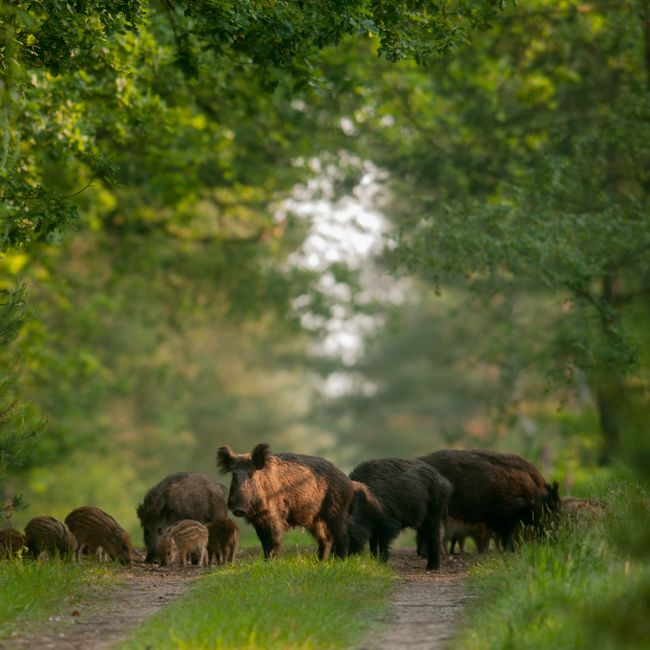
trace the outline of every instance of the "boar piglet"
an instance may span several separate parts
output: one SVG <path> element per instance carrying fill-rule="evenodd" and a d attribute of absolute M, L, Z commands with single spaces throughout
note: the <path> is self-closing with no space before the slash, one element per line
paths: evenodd
<path fill-rule="evenodd" d="M 414 528 L 426 554 L 428 571 L 440 567 L 440 530 L 447 513 L 447 505 L 452 489 L 450 482 L 424 462 L 414 459 L 387 458 L 363 462 L 350 473 L 350 478 L 366 485 L 380 505 L 380 510 L 367 499 L 367 495 L 357 489 L 354 497 L 351 515 L 351 538 L 355 552 L 363 541 L 359 531 L 364 531 L 370 545 L 370 553 L 387 562 L 391 543 L 403 528 Z"/>
<path fill-rule="evenodd" d="M 174 523 L 165 530 L 158 543 L 158 555 L 161 566 L 172 565 L 179 561 L 182 566 L 186 566 L 191 560 L 192 555 L 198 556 L 198 564 L 205 567 L 208 563 L 208 554 L 207 547 L 209 535 L 207 527 L 201 522 L 186 519 Z"/>
<path fill-rule="evenodd" d="M 75 552 L 77 548 L 77 539 L 69 529 L 67 525 L 50 516 L 39 516 L 30 520 L 25 528 L 26 544 L 32 557 L 37 558 L 44 552 L 51 558 L 58 555 L 67 555 Z"/>
<path fill-rule="evenodd" d="M 353 492 L 352 483 L 345 474 L 324 458 L 289 453 L 271 454 L 267 444 L 258 444 L 250 454 L 234 454 L 229 447 L 220 447 L 217 454 L 217 464 L 223 473 L 231 473 L 232 477 L 228 500 L 228 506 L 235 516 L 245 518 L 255 529 L 262 546 L 265 558 L 274 557 L 280 551 L 282 537 L 287 530 L 294 527 L 305 527 L 318 542 L 318 558 L 327 559 L 331 551 L 338 557 L 346 557 L 348 546 L 348 511 Z"/>
<path fill-rule="evenodd" d="M 125 564 L 131 563 L 132 547 L 130 536 L 111 515 L 96 507 L 92 506 L 78 507 L 67 515 L 65 522 L 78 541 L 77 555 L 78 559 L 85 552 L 91 555 L 97 555 L 99 548 L 112 560 L 118 560 Z"/>
<path fill-rule="evenodd" d="M 209 534 L 208 546 L 209 562 L 221 565 L 227 562 L 233 563 L 237 549 L 239 538 L 239 528 L 236 523 L 227 518 L 222 518 L 212 522 L 207 526 Z"/>
<path fill-rule="evenodd" d="M 15 528 L 6 528 L 0 530 L 0 559 L 8 559 L 16 555 L 22 548 L 26 546 L 26 537 Z"/>
<path fill-rule="evenodd" d="M 532 527 L 536 535 L 541 536 L 545 528 L 550 525 L 559 512 L 560 502 L 557 483 L 550 485 L 533 465 L 515 454 L 473 449 L 469 450 L 440 450 L 420 458 L 436 469 L 452 483 L 454 489 L 449 504 L 449 516 L 471 523 L 483 523 L 494 532 L 503 548 L 513 551 L 522 527 Z"/>
<path fill-rule="evenodd" d="M 177 472 L 166 477 L 148 491 L 137 509 L 137 514 L 142 526 L 145 544 L 147 551 L 145 562 L 154 562 L 158 561 L 157 550 L 158 542 L 163 530 L 175 522 L 185 519 L 191 519 L 206 524 L 218 518 L 227 517 L 227 489 L 208 475 L 195 472 Z"/>
<path fill-rule="evenodd" d="M 463 553 L 466 539 L 469 537 L 475 542 L 478 552 L 482 554 L 489 550 L 490 542 L 494 536 L 492 532 L 484 523 L 469 523 L 452 517 L 448 517 L 444 527 L 444 538 L 449 550 L 450 555 L 454 553 L 457 545 L 459 553 Z"/>

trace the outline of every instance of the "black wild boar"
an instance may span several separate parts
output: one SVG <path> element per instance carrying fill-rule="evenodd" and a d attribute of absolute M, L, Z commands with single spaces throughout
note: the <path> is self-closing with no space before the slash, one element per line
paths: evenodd
<path fill-rule="evenodd" d="M 318 542 L 318 557 L 326 560 L 331 550 L 337 557 L 346 557 L 348 545 L 347 531 L 348 521 L 348 510 L 353 491 L 351 482 L 346 475 L 327 460 L 317 457 L 287 453 L 271 454 L 267 444 L 259 444 L 248 454 L 234 454 L 229 447 L 219 447 L 217 454 L 217 465 L 223 473 L 232 473 L 232 478 L 227 505 L 235 516 L 244 518 L 254 526 L 267 559 L 276 556 L 280 549 L 282 536 L 290 527 L 305 527 Z"/>
<path fill-rule="evenodd" d="M 454 490 L 449 503 L 449 515 L 469 523 L 485 523 L 496 535 L 503 548 L 514 551 L 516 535 L 522 526 L 533 526 L 538 536 L 559 512 L 560 504 L 557 481 L 551 486 L 533 465 L 517 455 L 484 450 L 440 450 L 420 458 L 436 469 L 452 483 Z"/>
<path fill-rule="evenodd" d="M 146 562 L 154 562 L 158 560 L 157 549 L 158 541 L 164 529 L 177 521 L 184 519 L 192 519 L 206 524 L 218 518 L 227 517 L 227 489 L 208 475 L 200 473 L 180 472 L 168 476 L 148 491 L 144 498 L 143 503 L 138 506 L 137 511 L 143 530 L 145 544 L 147 549 Z"/>
<path fill-rule="evenodd" d="M 74 509 L 65 519 L 66 524 L 78 541 L 77 555 L 79 559 L 84 552 L 95 556 L 100 548 L 111 560 L 118 560 L 124 564 L 130 564 L 132 557 L 132 546 L 130 536 L 111 515 L 96 507 L 92 506 L 85 506 Z"/>
<path fill-rule="evenodd" d="M 350 552 L 358 552 L 368 539 L 372 554 L 386 561 L 389 556 L 390 544 L 404 527 L 416 529 L 427 558 L 427 571 L 440 567 L 441 525 L 446 518 L 447 506 L 452 490 L 451 483 L 430 466 L 417 459 L 387 458 L 363 462 L 350 473 L 350 478 L 367 486 L 373 499 L 367 493 L 357 488 L 352 501 L 350 522 Z"/>
<path fill-rule="evenodd" d="M 236 523 L 227 518 L 217 519 L 207 526 L 209 534 L 208 549 L 209 559 L 210 563 L 215 563 L 219 565 L 234 561 L 239 539 L 239 528 Z"/>
<path fill-rule="evenodd" d="M 493 537 L 492 531 L 483 523 L 469 523 L 456 519 L 452 517 L 448 517 L 444 529 L 444 533 L 445 543 L 448 547 L 449 553 L 453 554 L 457 544 L 460 553 L 464 553 L 464 543 L 469 536 L 475 543 L 479 553 L 486 553 L 489 549 L 490 542 Z"/>
<path fill-rule="evenodd" d="M 24 535 L 14 528 L 6 528 L 0 530 L 0 559 L 9 559 L 16 555 L 22 548 L 26 546 L 26 539 Z"/>
<path fill-rule="evenodd" d="M 182 566 L 186 566 L 191 560 L 192 553 L 197 557 L 199 566 L 208 566 L 208 552 L 207 548 L 209 535 L 207 527 L 201 522 L 185 519 L 174 523 L 165 530 L 158 543 L 158 554 L 161 566 L 172 565 L 179 561 Z"/>
<path fill-rule="evenodd" d="M 69 529 L 67 525 L 50 516 L 40 516 L 32 519 L 27 523 L 25 530 L 26 544 L 32 557 L 37 558 L 44 552 L 50 557 L 58 555 L 66 555 L 75 552 L 77 548 L 77 540 Z"/>

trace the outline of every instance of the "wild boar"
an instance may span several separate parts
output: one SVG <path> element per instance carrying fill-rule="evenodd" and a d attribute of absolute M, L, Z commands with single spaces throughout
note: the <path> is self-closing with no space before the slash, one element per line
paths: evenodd
<path fill-rule="evenodd" d="M 278 554 L 284 533 L 290 528 L 303 526 L 318 541 L 318 558 L 325 560 L 332 551 L 337 557 L 345 557 L 348 549 L 348 511 L 353 492 L 351 480 L 330 462 L 323 458 L 289 453 L 271 454 L 268 444 L 258 444 L 250 454 L 234 454 L 229 447 L 219 447 L 217 454 L 217 465 L 223 473 L 232 473 L 232 478 L 227 505 L 236 517 L 244 517 L 255 529 L 262 546 L 265 558 L 270 559 Z"/>
<path fill-rule="evenodd" d="M 352 480 L 366 485 L 374 498 L 380 505 L 380 509 L 362 490 L 356 489 L 352 503 L 350 525 L 351 551 L 356 552 L 365 542 L 364 537 L 369 541 L 371 553 L 387 562 L 391 543 L 404 528 L 414 528 L 427 557 L 427 570 L 437 569 L 440 565 L 441 526 L 447 514 L 447 506 L 452 490 L 451 483 L 426 463 L 416 459 L 387 458 L 362 462 L 349 474 Z"/>
<path fill-rule="evenodd" d="M 157 562 L 157 545 L 163 530 L 172 524 L 183 519 L 192 519 L 206 524 L 218 518 L 225 518 L 227 514 L 227 489 L 222 485 L 206 474 L 189 472 L 180 472 L 168 476 L 150 489 L 136 510 L 143 529 L 144 541 L 147 549 L 146 562 Z"/>
<path fill-rule="evenodd" d="M 77 540 L 69 529 L 67 525 L 50 516 L 39 516 L 30 520 L 25 527 L 26 544 L 32 557 L 39 558 L 42 553 L 46 553 L 50 557 L 67 555 L 75 552 L 77 548 Z"/>
<path fill-rule="evenodd" d="M 464 552 L 465 541 L 469 536 L 475 543 L 479 553 L 486 553 L 489 549 L 490 542 L 493 537 L 493 533 L 489 529 L 484 523 L 468 523 L 452 517 L 448 517 L 444 527 L 444 538 L 450 554 L 454 554 L 456 545 L 457 545 L 460 553 Z"/>
<path fill-rule="evenodd" d="M 606 507 L 603 502 L 595 499 L 580 498 L 569 496 L 565 496 L 561 498 L 561 513 L 563 519 L 579 526 L 587 526 L 604 519 L 606 512 Z"/>
<path fill-rule="evenodd" d="M 541 535 L 543 531 L 559 513 L 560 505 L 557 482 L 550 485 L 533 465 L 517 455 L 474 449 L 470 450 L 440 450 L 420 458 L 436 469 L 452 483 L 454 489 L 449 504 L 449 515 L 469 523 L 485 523 L 496 535 L 503 548 L 514 551 L 517 532 L 524 526 L 532 526 L 537 535 Z"/>
<path fill-rule="evenodd" d="M 208 562 L 208 553 L 207 548 L 209 536 L 207 527 L 203 523 L 193 520 L 185 519 L 174 523 L 165 530 L 158 543 L 158 555 L 161 566 L 171 565 L 179 561 L 182 566 L 186 566 L 190 562 L 193 554 L 197 556 L 199 566 L 206 566 Z"/>
<path fill-rule="evenodd" d="M 118 560 L 125 564 L 130 564 L 132 557 L 132 546 L 130 536 L 111 515 L 96 507 L 92 506 L 84 506 L 75 509 L 66 516 L 65 523 L 78 541 L 77 559 L 85 552 L 93 556 L 102 551 L 112 560 Z"/>
<path fill-rule="evenodd" d="M 6 528 L 1 530 L 0 531 L 0 559 L 9 559 L 19 553 L 22 548 L 26 546 L 26 537 L 15 528 Z"/>
<path fill-rule="evenodd" d="M 219 565 L 234 561 L 239 539 L 239 528 L 236 523 L 226 517 L 212 522 L 207 526 L 209 534 L 208 547 L 209 562 Z"/>

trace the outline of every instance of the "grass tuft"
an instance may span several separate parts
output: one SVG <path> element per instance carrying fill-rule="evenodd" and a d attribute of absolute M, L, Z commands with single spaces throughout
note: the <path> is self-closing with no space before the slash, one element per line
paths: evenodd
<path fill-rule="evenodd" d="M 123 650 L 162 648 L 227 650 L 235 649 L 347 648 L 362 637 L 370 625 L 387 608 L 387 599 L 392 583 L 392 574 L 386 566 L 366 558 L 352 558 L 342 561 L 321 562 L 304 556 L 282 557 L 270 562 L 261 559 L 229 568 L 216 570 L 197 581 L 193 588 L 170 606 L 150 619 L 137 630 L 132 640 L 119 647 Z"/>

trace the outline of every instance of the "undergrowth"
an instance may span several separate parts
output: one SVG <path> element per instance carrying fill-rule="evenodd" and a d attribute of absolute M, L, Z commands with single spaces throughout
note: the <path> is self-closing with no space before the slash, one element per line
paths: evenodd
<path fill-rule="evenodd" d="M 592 648 L 606 650 L 650 648 L 650 504 L 647 493 L 637 484 L 625 482 L 610 485 L 601 495 L 607 506 L 609 514 L 604 521 L 585 526 L 566 525 L 542 543 L 529 544 L 512 554 L 497 554 L 475 568 L 470 580 L 470 589 L 475 595 L 466 623 L 455 644 L 457 650 L 527 650 Z"/>

